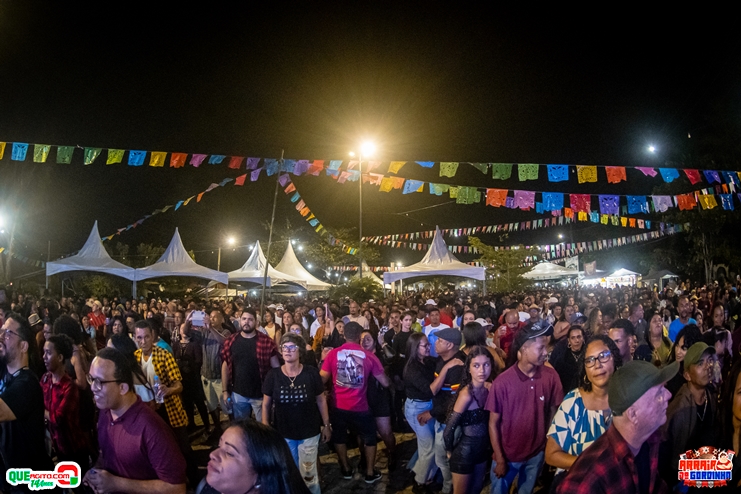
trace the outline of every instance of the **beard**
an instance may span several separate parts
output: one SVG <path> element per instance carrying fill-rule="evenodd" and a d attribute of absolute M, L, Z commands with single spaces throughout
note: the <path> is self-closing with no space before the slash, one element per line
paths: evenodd
<path fill-rule="evenodd" d="M 256 331 L 256 327 L 254 326 L 248 326 L 247 327 L 243 327 L 242 326 L 241 331 L 248 334 L 251 334 Z"/>

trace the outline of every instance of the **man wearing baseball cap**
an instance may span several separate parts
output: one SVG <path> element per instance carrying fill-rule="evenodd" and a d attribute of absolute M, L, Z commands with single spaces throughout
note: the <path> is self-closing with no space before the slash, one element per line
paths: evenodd
<path fill-rule="evenodd" d="M 704 446 L 716 445 L 719 441 L 716 433 L 719 428 L 717 413 L 717 395 L 714 391 L 711 381 L 715 349 L 703 342 L 697 342 L 688 349 L 685 356 L 683 377 L 686 381 L 679 390 L 667 410 L 667 422 L 662 428 L 663 443 L 660 457 L 661 475 L 669 485 L 677 484 L 679 455 L 690 449 L 698 449 Z"/>
<path fill-rule="evenodd" d="M 557 493 L 592 493 L 633 492 L 666 493 L 670 492 L 666 483 L 659 475 L 659 448 L 662 434 L 657 430 L 666 422 L 666 411 L 671 394 L 663 385 L 678 372 L 679 363 L 675 362 L 660 369 L 647 362 L 634 360 L 624 365 L 613 374 L 608 384 L 608 402 L 613 415 L 612 426 L 580 456 L 558 488 Z"/>
<path fill-rule="evenodd" d="M 491 494 L 506 494 L 517 476 L 518 480 L 518 492 L 523 494 L 532 492 L 543 465 L 547 428 L 564 396 L 559 376 L 553 368 L 545 366 L 548 341 L 554 328 L 542 319 L 534 324 L 530 324 L 515 334 L 515 341 L 510 351 L 517 353 L 517 363 L 502 373 L 493 381 L 485 407 L 489 412 L 489 434 L 493 452 L 491 479 Z"/>

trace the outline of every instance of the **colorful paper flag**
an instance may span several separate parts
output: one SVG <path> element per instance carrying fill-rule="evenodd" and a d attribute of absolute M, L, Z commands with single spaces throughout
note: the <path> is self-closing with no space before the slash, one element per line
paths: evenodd
<path fill-rule="evenodd" d="M 42 163 L 46 162 L 51 146 L 49 145 L 34 144 L 34 156 L 33 160 L 38 163 Z"/>
<path fill-rule="evenodd" d="M 675 179 L 679 178 L 679 171 L 675 168 L 660 168 L 659 171 L 661 175 L 664 182 L 669 183 L 673 182 Z"/>
<path fill-rule="evenodd" d="M 114 164 L 122 162 L 125 151 L 124 149 L 111 149 L 107 149 L 107 154 L 106 165 Z"/>
<path fill-rule="evenodd" d="M 512 170 L 512 164 L 502 163 L 494 163 L 491 165 L 492 171 L 492 179 L 507 180 L 511 178 Z"/>
<path fill-rule="evenodd" d="M 208 164 L 220 164 L 227 157 L 224 155 L 211 155 L 208 160 Z"/>
<path fill-rule="evenodd" d="M 447 177 L 453 177 L 456 175 L 459 164 L 458 162 L 440 162 L 440 170 L 439 174 L 442 178 L 444 176 Z"/>
<path fill-rule="evenodd" d="M 205 159 L 207 155 L 205 154 L 194 154 L 191 156 L 190 165 L 191 165 L 195 167 L 199 167 Z"/>
<path fill-rule="evenodd" d="M 518 164 L 518 175 L 519 181 L 536 180 L 538 179 L 539 169 L 539 164 Z"/>
<path fill-rule="evenodd" d="M 229 163 L 228 168 L 233 169 L 240 169 L 241 167 L 242 162 L 245 158 L 241 156 L 232 156 L 230 159 Z"/>
<path fill-rule="evenodd" d="M 165 162 L 167 153 L 165 152 L 151 152 L 150 156 L 150 160 L 149 167 L 164 167 Z"/>
<path fill-rule="evenodd" d="M 577 171 L 578 183 L 597 182 L 597 167 L 593 165 L 577 165 Z"/>
<path fill-rule="evenodd" d="M 24 143 L 14 142 L 12 149 L 11 159 L 15 161 L 23 161 L 25 160 L 28 148 L 28 144 Z"/>
<path fill-rule="evenodd" d="M 130 150 L 129 153 L 128 166 L 141 166 L 144 164 L 144 160 L 146 156 L 147 152 L 146 150 Z"/>
<path fill-rule="evenodd" d="M 405 161 L 391 161 L 389 165 L 388 172 L 396 174 L 406 163 Z"/>
<path fill-rule="evenodd" d="M 187 153 L 171 153 L 170 168 L 180 168 L 184 167 L 187 157 Z"/>
<path fill-rule="evenodd" d="M 606 166 L 606 171 L 608 182 L 613 184 L 618 183 L 622 181 L 626 181 L 627 180 L 625 167 L 613 166 Z"/>
<path fill-rule="evenodd" d="M 569 169 L 568 165 L 554 164 L 547 165 L 548 180 L 551 182 L 557 182 L 568 181 L 569 177 Z"/>

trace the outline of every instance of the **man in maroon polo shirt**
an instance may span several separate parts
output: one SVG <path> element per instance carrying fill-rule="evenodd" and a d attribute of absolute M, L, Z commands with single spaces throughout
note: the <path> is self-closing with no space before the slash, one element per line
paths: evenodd
<path fill-rule="evenodd" d="M 563 391 L 559 376 L 553 368 L 544 365 L 547 357 L 547 345 L 554 328 L 545 321 L 541 320 L 522 329 L 517 334 L 511 351 L 517 353 L 517 363 L 498 376 L 492 384 L 485 408 L 490 411 L 489 424 L 489 434 L 493 452 L 491 479 L 491 494 L 506 494 L 517 476 L 519 494 L 532 493 L 543 464 L 547 427 L 563 399 Z"/>
<path fill-rule="evenodd" d="M 144 404 L 134 391 L 132 370 L 125 356 L 113 348 L 105 348 L 98 353 L 91 366 L 88 378 L 93 392 L 95 404 L 100 410 L 98 428 L 100 455 L 94 468 L 85 475 L 84 482 L 98 492 L 150 493 L 183 494 L 186 490 L 186 464 L 172 431 L 159 415 Z"/>

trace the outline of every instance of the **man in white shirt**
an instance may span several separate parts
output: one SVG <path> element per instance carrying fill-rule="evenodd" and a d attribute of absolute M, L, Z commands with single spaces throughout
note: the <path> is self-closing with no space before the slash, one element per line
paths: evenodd
<path fill-rule="evenodd" d="M 349 315 L 343 317 L 343 321 L 344 321 L 346 325 L 351 322 L 355 322 L 361 325 L 365 330 L 369 330 L 369 322 L 360 312 L 360 307 L 358 303 L 354 300 L 350 302 L 349 309 L 351 310 Z"/>

